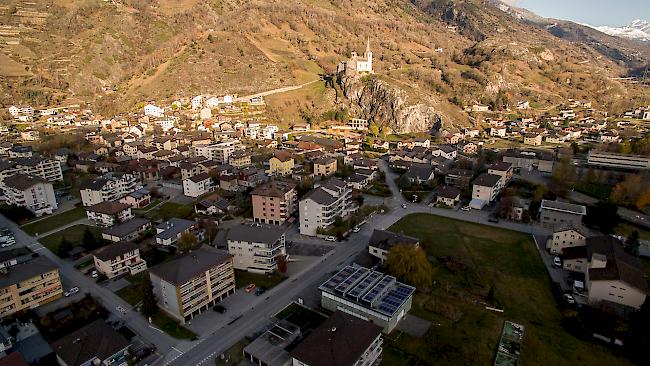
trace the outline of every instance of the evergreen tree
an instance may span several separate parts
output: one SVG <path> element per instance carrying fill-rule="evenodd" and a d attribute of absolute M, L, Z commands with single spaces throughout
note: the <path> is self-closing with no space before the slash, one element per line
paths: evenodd
<path fill-rule="evenodd" d="M 639 239 L 639 235 L 638 231 L 635 230 L 629 235 L 625 241 L 624 246 L 624 250 L 629 254 L 636 256 L 638 255 L 640 243 Z"/>
<path fill-rule="evenodd" d="M 153 292 L 153 286 L 150 280 L 149 276 L 145 276 L 145 280 L 142 284 L 143 297 L 142 304 L 142 312 L 145 316 L 149 317 L 155 315 L 158 310 L 157 305 L 156 298 Z"/>

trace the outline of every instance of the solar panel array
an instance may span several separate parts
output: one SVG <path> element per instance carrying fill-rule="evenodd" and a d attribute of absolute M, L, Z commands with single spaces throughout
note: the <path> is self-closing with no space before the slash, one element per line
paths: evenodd
<path fill-rule="evenodd" d="M 415 290 L 413 287 L 401 284 L 398 284 L 396 287 L 389 291 L 386 295 L 381 301 L 377 309 L 377 310 L 391 316 L 395 313 L 406 300 L 410 296 L 412 295 Z"/>
<path fill-rule="evenodd" d="M 396 280 L 395 277 L 387 275 L 367 292 L 362 298 L 362 301 L 371 306 L 373 305 L 389 286 L 393 284 Z"/>
<path fill-rule="evenodd" d="M 356 272 L 357 268 L 352 266 L 347 266 L 341 270 L 333 276 L 320 286 L 323 289 L 330 291 L 332 291 L 342 282 L 355 272 Z"/>
<path fill-rule="evenodd" d="M 358 301 L 361 296 L 372 286 L 378 282 L 382 278 L 383 274 L 381 272 L 373 271 L 355 286 L 355 287 L 348 291 L 346 295 Z"/>
<path fill-rule="evenodd" d="M 359 267 L 353 274 L 349 276 L 337 286 L 335 288 L 336 291 L 340 293 L 344 293 L 353 286 L 363 277 L 370 271 L 363 267 Z"/>

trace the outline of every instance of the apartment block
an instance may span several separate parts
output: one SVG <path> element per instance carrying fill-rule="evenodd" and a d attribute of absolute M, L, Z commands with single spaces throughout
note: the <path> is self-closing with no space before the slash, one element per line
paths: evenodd
<path fill-rule="evenodd" d="M 184 324 L 196 315 L 208 310 L 217 303 L 235 292 L 235 280 L 232 256 L 226 252 L 209 247 L 202 247 L 181 257 L 155 266 L 149 269 L 149 273 L 153 288 L 159 307 L 168 314 Z"/>
<path fill-rule="evenodd" d="M 325 177 L 332 175 L 336 172 L 337 168 L 337 159 L 329 157 L 318 158 L 314 163 L 314 175 L 318 176 Z"/>
<path fill-rule="evenodd" d="M 390 333 L 411 308 L 412 298 L 415 288 L 399 282 L 392 276 L 368 269 L 354 263 L 342 269 L 319 286 L 321 293 L 321 306 L 331 311 L 342 311 L 368 321 L 382 328 L 384 333 Z"/>
<path fill-rule="evenodd" d="M 197 197 L 214 190 L 214 185 L 212 179 L 208 173 L 202 173 L 183 180 L 183 195 L 190 197 Z"/>
<path fill-rule="evenodd" d="M 130 205 L 116 202 L 105 201 L 86 208 L 87 218 L 95 222 L 98 226 L 109 227 L 125 222 L 133 218 L 133 216 Z"/>
<path fill-rule="evenodd" d="M 488 173 L 483 173 L 476 178 L 473 182 L 472 193 L 472 201 L 470 202 L 470 206 L 477 209 L 482 209 L 485 205 L 495 201 L 498 195 L 503 187 L 502 182 L 502 176 Z"/>
<path fill-rule="evenodd" d="M 133 275 L 141 272 L 147 269 L 147 263 L 141 258 L 138 246 L 131 242 L 119 242 L 117 243 L 109 244 L 99 249 L 94 253 L 93 258 L 95 266 L 98 272 L 104 274 L 110 279 L 117 276 L 125 274 L 129 274 Z"/>
<path fill-rule="evenodd" d="M 38 177 L 33 177 L 18 173 L 4 179 L 0 184 L 0 189 L 2 192 L 6 203 L 10 205 L 14 205 L 27 208 L 37 216 L 45 214 L 52 214 L 58 207 L 52 184 Z"/>
<path fill-rule="evenodd" d="M 0 180 L 17 173 L 38 177 L 50 182 L 59 181 L 63 181 L 63 174 L 60 163 L 57 160 L 32 156 L 34 157 L 26 157 L 4 160 L 0 160 Z"/>
<path fill-rule="evenodd" d="M 217 143 L 203 146 L 195 146 L 195 155 L 204 157 L 208 159 L 214 160 L 221 164 L 228 164 L 231 155 L 236 151 L 242 149 L 241 141 L 232 139 Z"/>
<path fill-rule="evenodd" d="M 305 235 L 313 236 L 317 235 L 318 228 L 326 228 L 334 223 L 337 217 L 345 218 L 357 209 L 352 202 L 352 189 L 348 187 L 346 183 L 336 178 L 330 178 L 328 180 L 316 185 L 314 190 L 307 194 L 299 203 L 300 229 L 300 234 Z"/>
<path fill-rule="evenodd" d="M 297 197 L 296 185 L 294 183 L 281 181 L 273 181 L 259 186 L 251 192 L 253 211 L 253 217 L 254 221 L 269 224 L 281 225 L 287 220 L 296 209 Z"/>
<path fill-rule="evenodd" d="M 0 277 L 0 317 L 5 317 L 22 310 L 31 309 L 55 300 L 61 297 L 63 291 L 58 267 L 51 261 L 45 257 L 39 256 L 29 261 L 6 268 L 1 271 L 5 272 Z"/>
<path fill-rule="evenodd" d="M 91 206 L 102 202 L 119 200 L 127 195 L 140 190 L 142 186 L 135 175 L 124 173 L 108 173 L 102 177 L 89 181 L 83 183 L 80 188 L 81 199 L 84 206 Z"/>
<path fill-rule="evenodd" d="M 273 226 L 262 226 L 258 224 L 250 225 L 243 224 L 231 228 L 226 235 L 228 251 L 233 257 L 235 268 L 251 272 L 268 274 L 277 270 L 277 258 L 286 254 L 284 229 Z"/>

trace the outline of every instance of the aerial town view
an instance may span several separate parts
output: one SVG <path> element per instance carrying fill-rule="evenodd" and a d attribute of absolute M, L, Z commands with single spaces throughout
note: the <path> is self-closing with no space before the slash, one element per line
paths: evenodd
<path fill-rule="evenodd" d="M 647 365 L 650 345 L 650 38 L 649 0 L 72 0 L 0 0 L 0 366 L 163 366 L 588 365 Z"/>

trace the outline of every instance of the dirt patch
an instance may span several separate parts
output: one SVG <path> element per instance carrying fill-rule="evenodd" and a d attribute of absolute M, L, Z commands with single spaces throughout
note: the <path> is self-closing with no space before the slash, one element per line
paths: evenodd
<path fill-rule="evenodd" d="M 0 54 L 0 76 L 11 77 L 17 77 L 30 76 L 33 74 L 26 70 L 26 66 L 20 63 L 15 61 L 6 55 L 1 53 Z"/>

